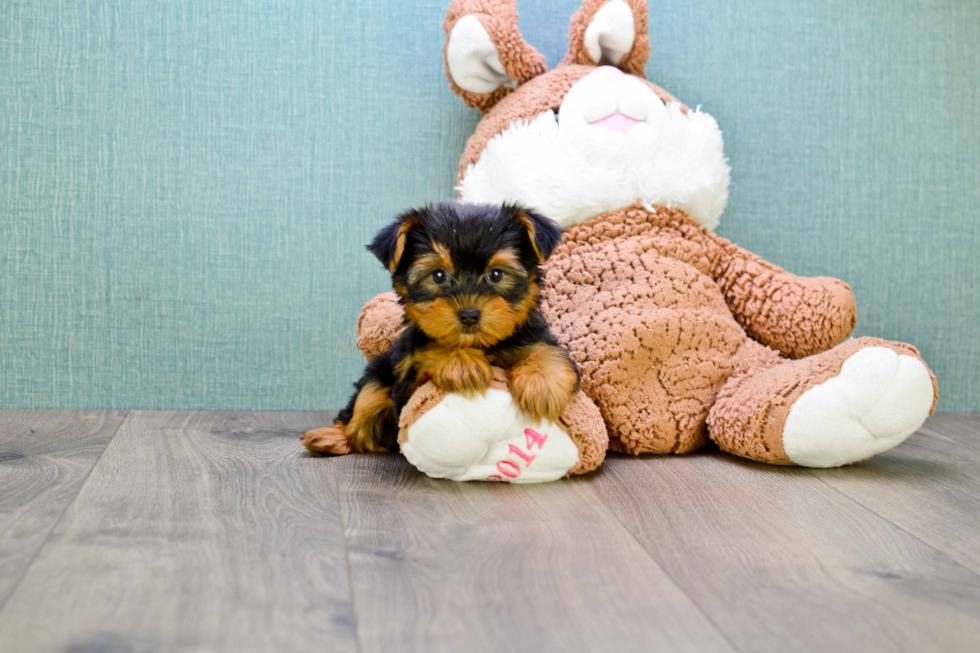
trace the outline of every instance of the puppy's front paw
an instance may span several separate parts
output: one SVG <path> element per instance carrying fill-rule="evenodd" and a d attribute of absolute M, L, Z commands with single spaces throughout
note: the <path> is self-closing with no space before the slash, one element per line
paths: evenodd
<path fill-rule="evenodd" d="M 547 420 L 556 421 L 565 407 L 571 399 L 573 388 L 537 372 L 521 368 L 511 375 L 510 382 L 512 394 L 519 408 L 532 419 L 540 421 Z"/>
<path fill-rule="evenodd" d="M 455 349 L 439 362 L 432 380 L 441 389 L 447 392 L 461 394 L 468 397 L 485 394 L 493 377 L 492 368 L 485 355 L 482 351 L 474 349 Z"/>
<path fill-rule="evenodd" d="M 560 348 L 542 345 L 534 350 L 529 356 L 510 371 L 510 384 L 512 393 L 517 404 L 525 413 L 534 419 L 556 421 L 577 390 L 578 376 L 572 363 Z"/>
<path fill-rule="evenodd" d="M 336 425 L 331 427 L 323 427 L 309 431 L 299 438 L 306 448 L 312 453 L 322 455 L 342 455 L 350 453 L 351 449 L 344 431 L 342 427 Z"/>

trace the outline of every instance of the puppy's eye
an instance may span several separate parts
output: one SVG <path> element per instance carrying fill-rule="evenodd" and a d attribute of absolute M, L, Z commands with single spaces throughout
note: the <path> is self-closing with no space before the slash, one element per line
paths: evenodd
<path fill-rule="evenodd" d="M 490 283 L 496 284 L 502 281 L 504 277 L 504 272 L 499 269 L 491 269 L 487 274 L 487 278 Z"/>
<path fill-rule="evenodd" d="M 437 269 L 432 273 L 431 277 L 434 283 L 440 286 L 443 286 L 448 284 L 450 278 L 448 274 L 445 270 L 441 269 Z"/>

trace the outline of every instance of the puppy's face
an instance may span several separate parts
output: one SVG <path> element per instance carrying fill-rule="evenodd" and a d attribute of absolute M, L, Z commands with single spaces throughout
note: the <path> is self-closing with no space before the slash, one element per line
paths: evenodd
<path fill-rule="evenodd" d="M 444 203 L 405 213 L 382 232 L 369 247 L 392 272 L 394 287 L 402 299 L 407 318 L 435 341 L 446 346 L 487 348 L 510 336 L 528 317 L 539 303 L 541 274 L 540 265 L 559 241 L 560 229 L 551 221 L 519 207 Z"/>

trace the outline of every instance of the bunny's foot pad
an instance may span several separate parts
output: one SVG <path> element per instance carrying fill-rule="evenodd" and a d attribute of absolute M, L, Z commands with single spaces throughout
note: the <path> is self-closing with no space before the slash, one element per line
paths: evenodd
<path fill-rule="evenodd" d="M 404 429 L 400 438 L 402 453 L 411 464 L 430 477 L 462 481 L 491 481 L 517 483 L 533 483 L 554 481 L 567 475 L 579 461 L 579 449 L 565 430 L 552 421 L 537 422 L 530 419 L 518 409 L 508 391 L 491 387 L 485 395 L 469 398 L 456 394 L 446 394 Z"/>

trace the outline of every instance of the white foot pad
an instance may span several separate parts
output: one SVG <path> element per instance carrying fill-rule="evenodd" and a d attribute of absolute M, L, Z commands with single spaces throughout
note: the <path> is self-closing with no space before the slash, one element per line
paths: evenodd
<path fill-rule="evenodd" d="M 428 411 L 409 427 L 407 440 L 401 445 L 401 452 L 411 464 L 430 477 L 450 479 L 456 481 L 485 480 L 518 483 L 548 482 L 562 478 L 579 460 L 578 448 L 564 430 L 553 422 L 533 422 L 516 407 L 509 392 L 491 388 L 485 395 L 469 399 L 457 394 L 449 394 L 436 406 Z"/>
<path fill-rule="evenodd" d="M 868 347 L 858 351 L 843 363 L 840 373 L 805 392 L 793 405 L 784 425 L 783 445 L 788 458 L 801 466 L 823 468 L 835 467 L 866 459 L 900 444 L 923 424 L 933 403 L 933 386 L 928 370 L 919 359 L 882 347 Z"/>

